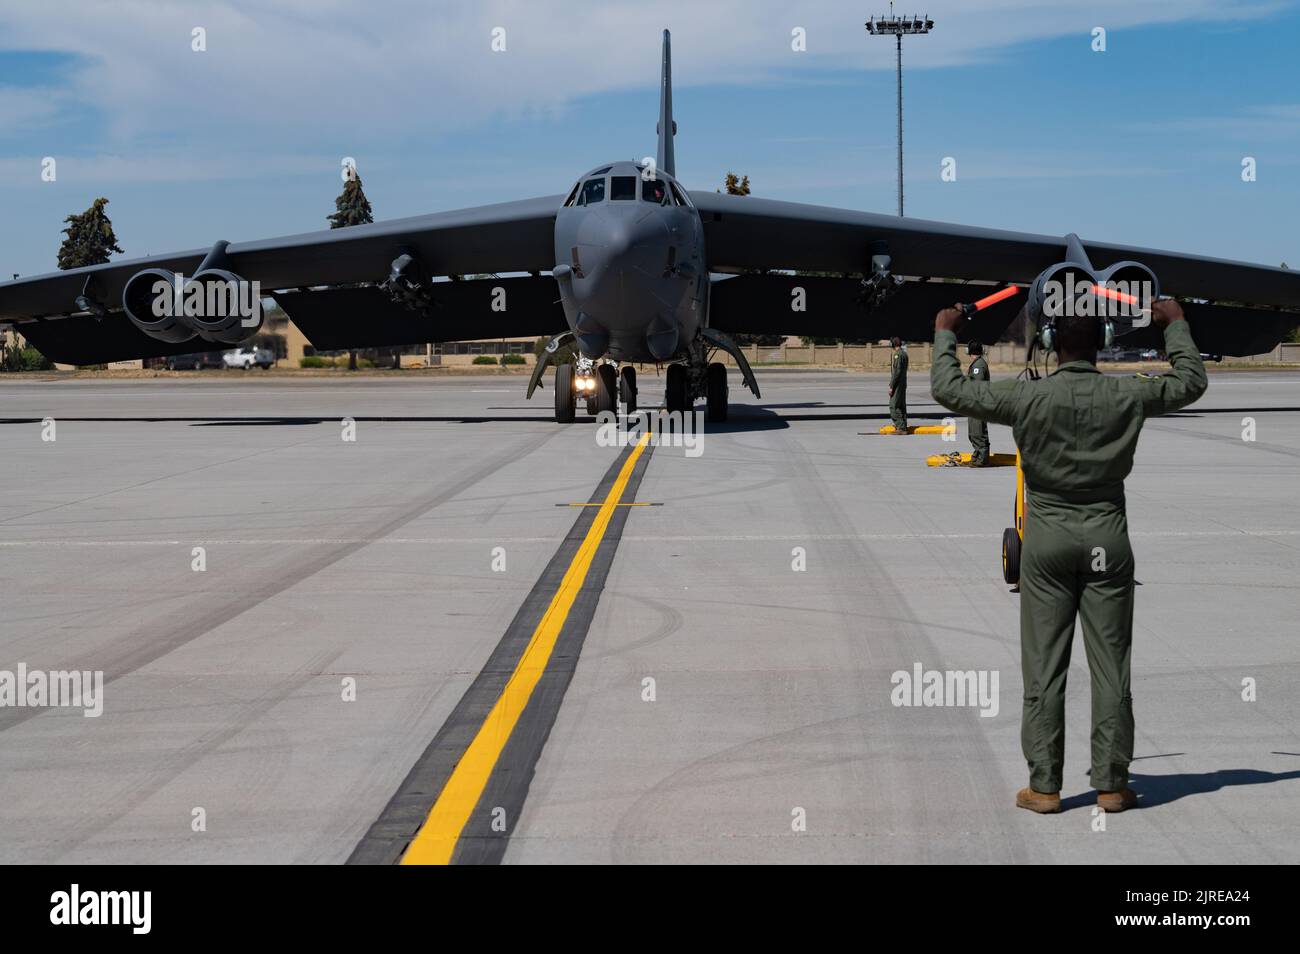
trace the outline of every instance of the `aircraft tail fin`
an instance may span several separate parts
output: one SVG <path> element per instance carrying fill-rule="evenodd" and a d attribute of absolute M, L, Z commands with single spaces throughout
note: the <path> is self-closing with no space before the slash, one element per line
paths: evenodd
<path fill-rule="evenodd" d="M 658 140 L 656 167 L 675 177 L 674 137 L 676 132 L 676 127 L 672 111 L 671 60 L 671 34 L 666 28 L 663 33 L 661 89 L 660 115 L 657 128 Z"/>

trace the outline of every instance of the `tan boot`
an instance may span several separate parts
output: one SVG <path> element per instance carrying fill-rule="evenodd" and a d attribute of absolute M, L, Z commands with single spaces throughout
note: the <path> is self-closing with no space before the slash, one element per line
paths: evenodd
<path fill-rule="evenodd" d="M 1053 793 L 1040 793 L 1029 788 L 1023 788 L 1016 795 L 1016 806 L 1041 814 L 1058 813 L 1061 809 L 1061 801 L 1059 792 Z"/>
<path fill-rule="evenodd" d="M 1102 810 L 1108 813 L 1121 812 L 1137 805 L 1138 799 L 1137 795 L 1132 789 L 1124 788 L 1118 791 L 1105 792 L 1098 791 L 1097 804 Z"/>

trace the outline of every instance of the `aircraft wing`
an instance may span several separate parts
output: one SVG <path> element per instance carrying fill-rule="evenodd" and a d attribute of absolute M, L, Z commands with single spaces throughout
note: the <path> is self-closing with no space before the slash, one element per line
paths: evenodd
<path fill-rule="evenodd" d="M 872 254 L 882 246 L 891 257 L 893 274 L 902 276 L 1027 284 L 1046 268 L 1065 259 L 1065 238 L 968 226 L 710 192 L 690 192 L 704 224 L 706 248 L 711 272 L 786 270 L 856 273 L 869 272 Z M 1083 241 L 1085 250 L 1098 269 L 1126 259 L 1140 262 L 1157 274 L 1163 294 L 1206 301 L 1185 306 L 1201 350 L 1222 354 L 1248 354 L 1270 349 L 1300 322 L 1300 272 L 1181 253 Z M 749 316 L 725 306 L 729 297 L 748 306 L 764 297 L 746 274 L 747 290 L 735 285 L 721 312 L 711 304 L 711 322 L 726 331 L 769 333 L 774 320 L 783 326 L 780 333 L 840 337 L 874 337 L 859 319 L 857 334 L 844 331 L 854 323 L 854 314 L 843 305 L 854 298 L 843 290 L 837 308 L 818 308 L 810 299 L 806 313 L 767 314 L 763 328 L 744 327 Z M 913 318 L 907 300 L 929 309 L 936 294 L 951 295 L 951 301 L 976 299 L 983 293 L 945 284 L 938 293 L 931 283 L 907 283 L 893 302 L 892 311 Z M 913 340 L 928 340 L 934 311 L 906 329 Z M 999 309 L 1008 323 L 1019 309 L 1010 304 Z M 715 291 L 731 284 L 721 281 Z"/>
<path fill-rule="evenodd" d="M 563 196 L 549 196 L 257 241 L 232 243 L 225 250 L 225 267 L 247 281 L 259 281 L 264 296 L 279 297 L 274 292 L 381 282 L 388 277 L 393 260 L 405 251 L 413 254 L 428 277 L 485 273 L 544 271 L 554 266 L 553 227 Z M 130 323 L 122 309 L 122 291 L 128 279 L 142 269 L 157 268 L 190 276 L 209 252 L 206 248 L 63 271 L 0 283 L 0 323 L 10 323 L 53 361 L 82 364 L 183 353 L 210 347 L 199 338 L 175 344 L 150 338 Z M 351 347 L 464 338 L 466 330 L 462 321 L 449 331 L 375 292 L 377 316 L 363 309 L 351 315 Z M 482 325 L 472 328 L 473 337 L 496 337 L 528 324 L 527 317 L 483 308 Z M 86 292 L 109 313 L 99 319 L 87 313 L 76 300 Z M 556 324 L 553 312 L 538 315 L 538 335 Z M 315 312 L 332 289 L 312 292 Z M 529 293 L 530 303 L 546 297 L 539 290 Z M 466 293 L 460 289 L 452 297 L 460 304 Z M 350 295 L 350 304 L 367 296 Z M 395 335 L 398 340 L 375 340 Z"/>

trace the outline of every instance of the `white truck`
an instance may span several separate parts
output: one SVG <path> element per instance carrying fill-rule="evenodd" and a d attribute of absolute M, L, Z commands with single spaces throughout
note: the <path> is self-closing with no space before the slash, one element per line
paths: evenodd
<path fill-rule="evenodd" d="M 225 368 L 250 369 L 254 366 L 264 369 L 268 369 L 273 366 L 275 358 L 269 350 L 251 347 L 242 347 L 227 352 L 221 357 Z"/>

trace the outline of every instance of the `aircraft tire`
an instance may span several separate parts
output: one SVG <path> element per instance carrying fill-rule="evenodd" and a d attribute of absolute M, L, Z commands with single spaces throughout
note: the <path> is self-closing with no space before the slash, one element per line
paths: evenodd
<path fill-rule="evenodd" d="M 728 388 L 726 368 L 722 363 L 716 362 L 709 364 L 706 374 L 707 421 L 711 423 L 720 423 L 727 421 L 728 411 Z"/>
<path fill-rule="evenodd" d="M 634 414 L 637 410 L 637 396 L 636 373 L 634 367 L 626 366 L 621 369 L 619 385 L 620 396 L 627 414 Z"/>
<path fill-rule="evenodd" d="M 1014 528 L 1005 528 L 1002 543 L 1002 560 L 1004 580 L 1008 585 L 1018 585 L 1020 577 L 1021 539 L 1018 531 Z"/>
<path fill-rule="evenodd" d="M 618 378 L 616 369 L 612 365 L 602 364 L 596 370 L 596 388 L 594 404 L 595 408 L 594 413 L 608 412 L 617 414 L 618 406 Z"/>
<path fill-rule="evenodd" d="M 555 373 L 555 419 L 557 423 L 572 423 L 575 418 L 574 377 L 575 366 L 572 362 L 557 365 Z"/>
<path fill-rule="evenodd" d="M 665 408 L 670 413 L 678 412 L 683 414 L 689 411 L 688 382 L 687 368 L 680 364 L 671 364 L 666 368 L 665 383 Z"/>

